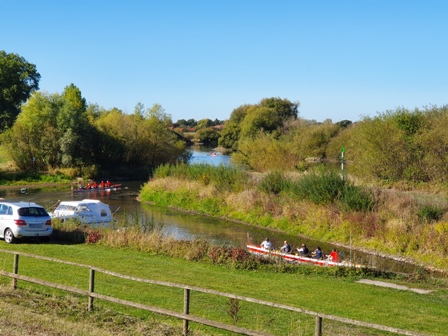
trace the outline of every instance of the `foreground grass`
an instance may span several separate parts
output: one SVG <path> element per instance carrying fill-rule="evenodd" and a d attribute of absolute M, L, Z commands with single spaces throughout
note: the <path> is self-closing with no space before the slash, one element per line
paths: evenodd
<path fill-rule="evenodd" d="M 172 336 L 181 335 L 181 328 L 172 326 L 152 320 L 144 321 L 134 317 L 114 312 L 110 309 L 96 309 L 92 312 L 87 312 L 85 302 L 78 297 L 62 294 L 58 296 L 33 290 L 19 289 L 12 292 L 9 286 L 0 286 L 0 294 L 2 298 L 0 302 L 0 334 L 4 336 L 35 335 L 106 336 L 112 335 L 123 336 L 133 335 Z"/>
<path fill-rule="evenodd" d="M 75 244 L 71 245 L 54 242 L 50 244 L 23 243 L 16 245 L 8 245 L 0 240 L 0 249 L 20 251 L 89 265 L 132 276 L 171 282 L 221 291 L 293 306 L 323 313 L 435 335 L 444 335 L 448 327 L 448 289 L 441 287 L 429 295 L 424 295 L 387 288 L 372 287 L 356 283 L 357 277 L 340 278 L 314 274 L 295 274 L 230 269 L 226 267 L 190 261 L 126 249 L 117 249 L 94 244 Z M 100 293 L 181 312 L 183 301 L 182 290 L 119 280 L 108 275 L 97 275 L 95 291 Z M 238 326 L 252 328 L 277 335 L 308 335 L 313 333 L 314 319 L 282 311 L 242 302 Z M 71 266 L 50 263 L 21 256 L 20 263 L 20 274 L 84 289 L 88 289 L 88 270 Z M 228 300 L 200 293 L 192 292 L 191 314 L 228 323 L 233 323 L 228 313 Z M 154 319 L 179 327 L 181 322 L 99 301 L 94 305 L 103 312 L 109 310 L 132 317 L 136 323 L 148 323 Z M 328 334 L 342 335 L 346 334 L 357 335 L 384 334 L 331 323 L 324 320 L 324 331 Z M 62 293 L 28 284 L 20 280 L 18 288 L 36 291 L 47 295 L 65 297 Z M 3 270 L 12 271 L 12 256 L 0 252 L 0 265 Z M 227 334 L 195 325 L 193 329 L 196 334 Z M 96 326 L 104 320 L 97 318 L 90 322 Z M 430 284 L 419 284 L 424 288 L 435 288 Z M 87 305 L 87 298 L 77 298 Z M 77 322 L 82 320 L 82 313 Z"/>

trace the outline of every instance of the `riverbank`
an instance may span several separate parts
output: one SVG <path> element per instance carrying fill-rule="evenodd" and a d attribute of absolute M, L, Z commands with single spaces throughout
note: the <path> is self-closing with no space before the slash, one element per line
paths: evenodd
<path fill-rule="evenodd" d="M 263 179 L 251 180 L 250 176 L 236 177 L 220 168 L 209 167 L 202 171 L 195 171 L 193 175 L 199 177 L 191 178 L 184 172 L 178 176 L 165 169 L 162 174 L 152 179 L 144 186 L 140 194 L 140 200 L 161 206 L 172 207 L 186 211 L 234 220 L 252 225 L 279 230 L 293 235 L 309 237 L 314 239 L 371 253 L 416 264 L 430 272 L 447 272 L 448 266 L 446 256 L 448 245 L 444 238 L 448 232 L 448 224 L 442 220 L 436 221 L 420 217 L 423 211 L 432 208 L 414 194 L 383 192 L 378 188 L 371 192 L 375 198 L 375 205 L 370 211 L 356 211 L 345 209 L 334 203 L 324 204 L 316 204 L 305 199 L 293 198 L 290 194 L 282 192 L 267 192 L 260 189 Z M 221 169 L 218 175 L 213 169 Z M 215 173 L 220 180 L 216 182 Z"/>
<path fill-rule="evenodd" d="M 31 189 L 34 188 L 38 188 L 42 189 L 47 188 L 60 188 L 62 189 L 66 187 L 70 189 L 70 188 L 72 184 L 69 182 L 37 182 L 35 183 L 20 183 L 16 185 L 0 185 L 0 190 L 19 190 L 23 188 Z"/>

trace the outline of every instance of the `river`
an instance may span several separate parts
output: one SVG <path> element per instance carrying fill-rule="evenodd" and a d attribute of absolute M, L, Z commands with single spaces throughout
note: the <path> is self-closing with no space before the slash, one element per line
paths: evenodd
<path fill-rule="evenodd" d="M 116 191 L 107 192 L 101 191 L 73 193 L 69 190 L 65 191 L 43 191 L 39 189 L 29 188 L 26 194 L 21 193 L 20 188 L 0 191 L 0 196 L 8 200 L 27 201 L 38 203 L 50 210 L 58 201 L 79 200 L 86 198 L 98 199 L 109 205 L 116 218 L 126 215 L 127 219 L 138 218 L 142 221 L 152 221 L 166 234 L 178 239 L 192 240 L 197 239 L 203 239 L 217 245 L 228 245 L 245 247 L 249 237 L 252 243 L 259 244 L 268 236 L 275 247 L 279 248 L 286 239 L 294 249 L 304 243 L 313 251 L 319 245 L 325 253 L 329 253 L 333 247 L 343 254 L 343 259 L 376 267 L 382 270 L 409 273 L 416 271 L 414 266 L 401 261 L 397 261 L 375 255 L 371 255 L 345 247 L 337 246 L 276 231 L 211 217 L 182 212 L 174 210 L 141 203 L 136 200 L 142 185 L 146 182 L 123 182 L 123 187 Z M 192 163 L 231 164 L 229 157 L 224 155 L 210 156 L 208 149 L 193 150 Z"/>

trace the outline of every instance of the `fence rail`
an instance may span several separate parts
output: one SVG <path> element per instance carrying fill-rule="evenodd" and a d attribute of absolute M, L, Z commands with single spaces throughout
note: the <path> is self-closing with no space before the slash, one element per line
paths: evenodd
<path fill-rule="evenodd" d="M 315 336 L 322 336 L 322 331 L 323 319 L 335 321 L 356 326 L 379 330 L 403 335 L 420 336 L 427 336 L 423 334 L 401 329 L 330 315 L 290 306 L 223 292 L 168 282 L 153 280 L 125 275 L 99 268 L 83 264 L 65 261 L 53 258 L 45 257 L 31 254 L 0 249 L 0 252 L 14 254 L 13 273 L 0 270 L 0 275 L 12 278 L 12 285 L 13 289 L 17 289 L 17 281 L 20 280 L 74 293 L 88 297 L 88 310 L 92 310 L 94 306 L 94 299 L 99 299 L 119 304 L 177 318 L 183 320 L 183 331 L 184 335 L 188 335 L 189 331 L 189 321 L 245 335 L 255 335 L 253 336 L 270 335 L 265 333 L 222 323 L 189 314 L 190 300 L 190 292 L 192 291 L 210 294 L 253 303 L 299 313 L 309 315 L 315 317 Z M 182 289 L 184 290 L 184 308 L 182 313 L 138 303 L 100 294 L 94 292 L 95 284 L 95 272 L 99 272 L 115 277 L 133 281 L 158 285 Z M 73 287 L 42 280 L 18 274 L 19 268 L 19 256 L 22 256 L 90 269 L 89 278 L 89 289 L 85 290 Z"/>

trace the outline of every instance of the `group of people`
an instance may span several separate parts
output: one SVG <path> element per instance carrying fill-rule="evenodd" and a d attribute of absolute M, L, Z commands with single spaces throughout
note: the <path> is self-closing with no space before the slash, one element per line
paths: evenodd
<path fill-rule="evenodd" d="M 102 181 L 99 184 L 95 181 L 87 183 L 86 187 L 84 187 L 81 185 L 80 184 L 79 189 L 96 189 L 101 188 L 99 189 L 107 188 L 111 187 L 111 183 L 107 180 L 106 182 Z"/>
<path fill-rule="evenodd" d="M 302 244 L 300 248 L 297 248 L 297 253 L 298 251 L 299 256 L 311 257 L 322 261 L 326 257 L 329 261 L 339 262 L 339 254 L 336 249 L 333 249 L 331 253 L 325 256 L 322 250 L 319 246 L 314 250 L 311 254 L 306 244 Z M 273 250 L 272 242 L 267 238 L 261 243 L 261 247 L 267 250 Z M 286 240 L 280 250 L 281 253 L 292 253 L 292 249 L 290 245 Z"/>

